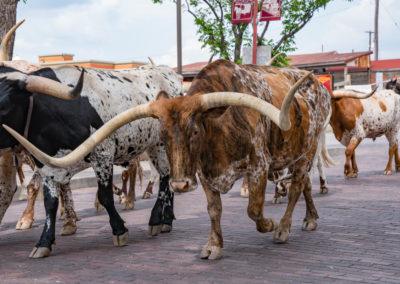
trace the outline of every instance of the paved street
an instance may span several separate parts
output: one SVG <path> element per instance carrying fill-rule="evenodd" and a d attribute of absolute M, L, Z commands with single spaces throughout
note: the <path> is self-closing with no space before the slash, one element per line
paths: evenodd
<path fill-rule="evenodd" d="M 313 195 L 320 216 L 318 229 L 313 232 L 301 231 L 302 220 L 305 214 L 305 201 L 300 199 L 294 212 L 290 241 L 285 244 L 274 244 L 272 233 L 262 234 L 256 231 L 255 224 L 246 215 L 247 200 L 239 196 L 240 182 L 236 183 L 234 188 L 223 197 L 222 227 L 225 245 L 222 259 L 216 262 L 199 259 L 200 248 L 208 241 L 209 225 L 205 196 L 201 188 L 193 192 L 177 196 L 175 200 L 176 219 L 172 233 L 151 237 L 147 233 L 147 222 L 155 199 L 137 201 L 133 211 L 123 211 L 121 204 L 117 206 L 130 231 L 130 244 L 125 247 L 113 247 L 111 231 L 106 213 L 95 214 L 93 206 L 96 188 L 85 188 L 73 192 L 78 214 L 82 219 L 78 224 L 78 232 L 72 236 L 59 236 L 62 220 L 57 223 L 57 244 L 49 258 L 37 260 L 28 259 L 28 255 L 40 236 L 44 221 L 44 212 L 42 202 L 37 202 L 34 228 L 27 231 L 15 231 L 15 225 L 25 206 L 25 201 L 16 201 L 11 205 L 0 226 L 0 283 L 123 283 L 136 280 L 139 284 L 157 281 L 172 283 L 308 283 L 312 282 L 323 283 L 337 282 L 342 283 L 358 282 L 367 283 L 400 283 L 400 173 L 395 173 L 391 176 L 384 176 L 383 171 L 387 161 L 387 141 L 379 138 L 375 144 L 368 140 L 362 143 L 357 152 L 360 173 L 358 179 L 344 180 L 343 175 L 344 155 L 334 157 L 340 164 L 326 170 L 329 186 L 329 195 L 320 195 L 318 178 L 314 178 Z M 273 187 L 268 185 L 264 211 L 266 216 L 279 221 L 287 204 L 271 205 Z M 336 143 L 331 139 L 328 144 Z"/>

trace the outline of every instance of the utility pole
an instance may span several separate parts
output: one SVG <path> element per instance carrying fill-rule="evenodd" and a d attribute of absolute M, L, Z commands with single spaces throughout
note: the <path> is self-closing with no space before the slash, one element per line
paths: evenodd
<path fill-rule="evenodd" d="M 257 63 L 257 26 L 258 8 L 258 0 L 254 0 L 253 13 L 253 51 L 252 64 L 256 65 Z"/>
<path fill-rule="evenodd" d="M 378 44 L 378 27 L 379 9 L 379 0 L 375 0 L 375 17 L 374 34 L 374 48 L 375 60 L 379 60 L 378 51 L 379 53 Z"/>
<path fill-rule="evenodd" d="M 364 32 L 369 34 L 369 51 L 371 51 L 371 43 L 372 35 L 374 32 L 370 30 L 368 31 L 366 31 Z"/>
<path fill-rule="evenodd" d="M 181 24 L 181 0 L 177 0 L 176 4 L 177 6 L 177 68 L 178 74 L 182 75 L 182 36 L 181 29 L 182 31 Z"/>

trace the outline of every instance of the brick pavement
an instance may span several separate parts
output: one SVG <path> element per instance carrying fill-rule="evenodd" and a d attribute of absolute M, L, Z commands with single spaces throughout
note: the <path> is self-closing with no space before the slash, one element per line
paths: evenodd
<path fill-rule="evenodd" d="M 313 195 L 320 216 L 318 229 L 313 232 L 305 232 L 300 229 L 305 212 L 304 199 L 300 199 L 294 212 L 291 238 L 287 244 L 275 244 L 272 239 L 273 233 L 262 234 L 256 231 L 255 225 L 246 215 L 247 200 L 239 196 L 240 181 L 228 194 L 222 196 L 223 207 L 222 226 L 225 247 L 223 257 L 220 261 L 208 261 L 199 259 L 200 248 L 207 242 L 209 231 L 209 222 L 204 194 L 201 188 L 193 192 L 176 196 L 175 211 L 177 218 L 172 232 L 154 237 L 147 236 L 147 223 L 154 200 L 138 200 L 133 211 L 124 211 L 117 205 L 130 231 L 130 245 L 125 247 L 113 247 L 108 217 L 104 212 L 99 214 L 94 213 L 93 204 L 96 189 L 90 188 L 74 191 L 77 212 L 82 219 L 78 224 L 78 232 L 72 236 L 58 237 L 50 258 L 34 260 L 26 258 L 40 236 L 44 220 L 44 211 L 41 202 L 36 203 L 37 217 L 33 230 L 15 232 L 14 228 L 26 202 L 14 202 L 6 214 L 0 227 L 0 283 L 125 283 L 132 280 L 141 283 L 161 282 L 176 283 L 332 283 L 400 283 L 400 173 L 383 177 L 387 156 L 387 142 L 379 139 L 378 143 L 363 142 L 358 151 L 359 179 L 343 180 L 343 156 L 334 158 L 341 164 L 326 170 L 330 189 L 329 195 L 319 195 L 319 183 L 314 182 Z M 278 221 L 283 214 L 286 204 L 275 205 L 271 204 L 273 186 L 268 186 L 264 214 Z M 62 222 L 58 220 L 56 233 L 60 232 Z"/>

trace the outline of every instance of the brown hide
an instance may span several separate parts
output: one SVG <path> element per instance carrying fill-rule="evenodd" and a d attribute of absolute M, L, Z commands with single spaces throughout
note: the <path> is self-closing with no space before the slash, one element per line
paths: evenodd
<path fill-rule="evenodd" d="M 347 130 L 347 131 L 351 131 L 355 127 L 356 123 L 356 118 L 362 114 L 364 110 L 362 104 L 359 99 L 347 98 L 342 98 L 340 99 L 332 99 L 331 105 L 332 107 L 332 114 L 330 122 L 335 136 L 338 141 L 342 140 L 343 133 Z"/>

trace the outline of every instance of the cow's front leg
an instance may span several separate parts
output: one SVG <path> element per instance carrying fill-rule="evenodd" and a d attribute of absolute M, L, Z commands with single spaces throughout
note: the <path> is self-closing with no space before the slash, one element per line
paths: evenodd
<path fill-rule="evenodd" d="M 149 234 L 154 236 L 161 232 L 170 232 L 172 229 L 172 223 L 175 218 L 173 210 L 173 205 L 174 193 L 170 190 L 169 185 L 169 175 L 164 177 L 160 177 L 160 185 L 157 200 L 152 210 L 151 215 L 149 222 Z"/>
<path fill-rule="evenodd" d="M 151 215 L 149 222 L 149 234 L 154 236 L 161 232 L 170 232 L 172 229 L 172 223 L 175 218 L 173 210 L 173 206 L 174 194 L 170 189 L 169 182 L 169 163 L 163 146 L 160 145 L 146 150 L 149 156 L 149 157 L 155 168 L 160 174 L 159 191 L 157 199 L 155 204 L 152 210 Z"/>
<path fill-rule="evenodd" d="M 76 222 L 80 220 L 75 211 L 74 206 L 71 189 L 69 183 L 68 184 L 62 185 L 60 186 L 62 201 L 63 199 L 64 209 L 64 222 L 63 227 L 61 231 L 61 235 L 71 235 L 75 233 L 77 229 Z"/>
<path fill-rule="evenodd" d="M 389 144 L 389 150 L 388 152 L 389 156 L 387 165 L 384 171 L 384 175 L 391 175 L 392 173 L 392 168 L 393 156 L 395 156 L 395 153 L 396 152 L 398 148 L 397 137 L 397 132 L 395 135 L 391 135 L 393 134 L 391 133 L 385 136 L 387 137 Z M 396 163 L 396 171 L 398 166 L 397 161 Z M 398 155 L 397 153 L 397 157 L 398 159 Z M 395 161 L 396 161 L 396 157 L 395 157 Z"/>
<path fill-rule="evenodd" d="M 306 174 L 306 167 L 303 167 L 303 171 L 295 169 L 292 175 L 292 180 L 288 195 L 288 204 L 284 215 L 281 220 L 279 225 L 276 229 L 274 235 L 274 240 L 279 243 L 285 243 L 289 238 L 293 211 L 304 186 L 304 181 L 302 176 Z"/>
<path fill-rule="evenodd" d="M 249 201 L 247 211 L 250 218 L 256 223 L 256 227 L 258 231 L 263 233 L 272 231 L 277 227 L 277 223 L 273 219 L 269 218 L 268 219 L 264 218 L 263 212 L 265 196 L 267 173 L 259 174 L 256 178 L 249 175 Z"/>
<path fill-rule="evenodd" d="M 304 181 L 304 187 L 303 194 L 305 199 L 306 205 L 306 215 L 303 221 L 303 224 L 302 229 L 306 231 L 316 230 L 317 226 L 317 220 L 319 217 L 313 201 L 312 194 L 312 186 L 311 181 L 308 175 L 306 174 Z"/>
<path fill-rule="evenodd" d="M 36 171 L 35 171 L 28 185 L 27 184 L 28 200 L 27 206 L 23 213 L 21 217 L 18 221 L 16 227 L 17 230 L 23 230 L 31 228 L 34 220 L 34 208 L 36 199 L 41 186 L 41 178 L 38 172 Z"/>
<path fill-rule="evenodd" d="M 209 239 L 206 245 L 202 249 L 201 254 L 201 258 L 206 259 L 215 260 L 221 258 L 222 255 L 223 241 L 221 226 L 220 222 L 222 213 L 222 204 L 219 192 L 215 192 L 209 189 L 205 182 L 202 182 L 203 188 L 205 192 L 208 204 L 207 208 L 211 223 L 211 229 Z"/>
<path fill-rule="evenodd" d="M 345 150 L 346 160 L 344 168 L 344 172 L 345 178 L 356 178 L 358 175 L 358 171 L 357 167 L 355 163 L 355 150 L 357 146 L 358 146 L 362 139 L 353 137 L 350 141 Z M 352 167 L 351 163 L 351 161 L 354 167 L 356 168 Z"/>
<path fill-rule="evenodd" d="M 57 210 L 58 206 L 59 186 L 51 179 L 47 177 L 43 179 L 43 184 L 44 202 L 46 214 L 46 219 L 42 234 L 39 241 L 36 245 L 28 257 L 32 258 L 41 258 L 46 257 L 50 255 L 52 249 L 52 245 L 55 241 L 55 227 Z"/>
<path fill-rule="evenodd" d="M 395 161 L 396 172 L 400 172 L 400 160 L 398 148 L 398 141 L 396 141 L 395 149 L 394 153 Z"/>

